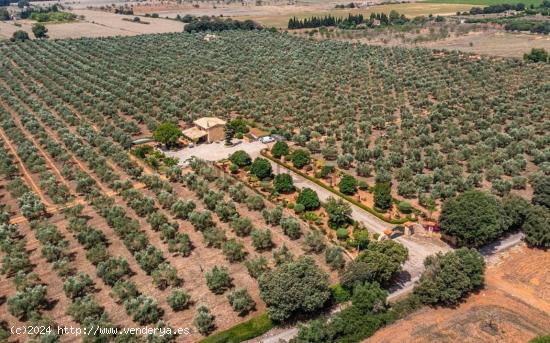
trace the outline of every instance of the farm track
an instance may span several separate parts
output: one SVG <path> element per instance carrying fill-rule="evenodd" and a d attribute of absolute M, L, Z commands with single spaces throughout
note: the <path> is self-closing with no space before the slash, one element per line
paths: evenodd
<path fill-rule="evenodd" d="M 0 128 L 0 135 L 5 142 L 12 154 L 16 159 L 23 174 L 23 176 L 27 182 L 33 190 L 40 198 L 43 203 L 51 208 L 53 207 L 48 199 L 44 194 L 40 188 L 36 184 L 32 177 L 32 175 L 27 169 L 25 165 L 17 153 L 17 150 L 14 148 L 9 139 L 4 132 L 3 128 Z"/>

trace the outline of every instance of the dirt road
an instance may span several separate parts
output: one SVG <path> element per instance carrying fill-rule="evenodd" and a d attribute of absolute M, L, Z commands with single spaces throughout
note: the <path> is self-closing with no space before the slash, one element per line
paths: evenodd
<path fill-rule="evenodd" d="M 517 233 L 496 242 L 480 249 L 488 264 L 493 264 L 498 263 L 498 260 L 502 258 L 501 253 L 503 253 L 509 249 L 517 247 L 521 242 L 523 235 L 522 233 Z M 294 326 L 286 328 L 274 328 L 262 336 L 245 342 L 249 343 L 272 343 L 287 342 L 296 336 L 298 332 L 297 326 Z M 412 291 L 415 283 L 419 277 L 415 277 L 401 287 L 391 292 L 387 299 L 390 302 L 394 301 L 398 299 Z M 338 309 L 332 313 L 338 312 L 340 310 Z"/>
<path fill-rule="evenodd" d="M 445 252 L 451 250 L 450 246 L 438 241 L 431 241 L 427 239 L 421 239 L 413 237 L 402 237 L 394 239 L 402 244 L 409 249 L 409 259 L 405 264 L 403 269 L 407 274 L 408 280 L 397 288 L 403 288 L 412 283 L 412 280 L 420 275 L 423 269 L 423 262 L 426 257 L 439 252 Z M 330 197 L 337 197 L 335 194 L 305 178 L 282 166 L 271 161 L 274 174 L 287 173 L 291 175 L 296 186 L 300 188 L 308 187 L 314 190 L 318 195 L 321 201 L 325 201 Z M 385 230 L 394 225 L 384 222 L 370 213 L 351 203 L 352 211 L 352 215 L 353 219 L 363 223 L 371 232 L 382 234 Z"/>
<path fill-rule="evenodd" d="M 400 237 L 395 239 L 406 246 L 409 250 L 409 259 L 405 264 L 403 269 L 406 275 L 403 281 L 392 288 L 387 301 L 392 301 L 410 293 L 423 270 L 423 261 L 428 256 L 440 252 L 446 252 L 452 250 L 450 246 L 441 244 L 437 244 L 428 241 L 418 240 L 413 237 Z M 288 169 L 271 161 L 274 174 L 287 173 L 291 175 L 296 186 L 300 188 L 308 187 L 316 191 L 322 201 L 336 195 Z M 281 341 L 288 341 L 297 335 L 298 331 L 296 325 L 288 328 L 276 328 L 272 330 L 260 337 L 247 341 L 249 343 L 277 343 Z M 481 249 L 481 253 L 489 260 L 498 253 L 515 246 L 520 243 L 523 237 L 522 233 L 517 233 L 496 242 Z M 384 222 L 362 209 L 350 203 L 352 207 L 352 215 L 354 219 L 363 222 L 372 232 L 382 233 L 390 224 Z"/>

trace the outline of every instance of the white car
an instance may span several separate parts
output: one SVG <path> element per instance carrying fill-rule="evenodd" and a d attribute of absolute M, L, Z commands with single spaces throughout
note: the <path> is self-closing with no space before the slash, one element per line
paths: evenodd
<path fill-rule="evenodd" d="M 261 143 L 267 144 L 275 141 L 275 139 L 273 137 L 269 136 L 264 136 L 266 137 L 261 137 L 260 140 Z"/>

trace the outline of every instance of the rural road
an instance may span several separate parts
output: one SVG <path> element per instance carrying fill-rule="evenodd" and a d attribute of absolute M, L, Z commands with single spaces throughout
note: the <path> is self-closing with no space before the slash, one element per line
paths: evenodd
<path fill-rule="evenodd" d="M 410 280 L 401 285 L 401 288 L 405 287 L 412 282 L 412 280 L 420 275 L 423 269 L 423 261 L 428 256 L 440 252 L 445 252 L 451 250 L 449 246 L 440 241 L 432 240 L 427 238 L 406 237 L 402 236 L 394 239 L 407 247 L 409 254 L 409 259 L 405 264 L 403 269 L 408 275 Z M 337 197 L 337 195 L 284 167 L 271 161 L 274 174 L 287 173 L 291 175 L 296 186 L 300 188 L 308 187 L 314 190 L 318 195 L 321 201 L 325 201 L 330 197 Z M 393 227 L 392 224 L 386 223 L 364 210 L 354 204 L 350 203 L 352 210 L 352 215 L 353 219 L 363 223 L 371 232 L 375 232 L 381 234 L 388 228 Z"/>
<path fill-rule="evenodd" d="M 390 294 L 387 299 L 391 302 L 412 291 L 415 283 L 419 278 L 424 268 L 423 262 L 426 257 L 439 252 L 446 252 L 453 249 L 441 242 L 431 241 L 424 239 L 417 239 L 413 237 L 404 237 L 402 236 L 395 239 L 408 248 L 409 252 L 409 260 L 404 264 L 403 269 L 404 273 L 408 274 L 404 281 L 397 284 L 395 288 L 390 289 Z M 287 173 L 291 175 L 296 186 L 300 188 L 308 187 L 317 192 L 321 201 L 325 201 L 331 196 L 336 197 L 336 195 L 286 168 L 271 161 L 274 174 Z M 287 328 L 276 328 L 271 330 L 262 336 L 248 341 L 246 343 L 272 343 L 287 342 L 296 336 L 298 332 L 298 328 L 294 326 Z M 368 212 L 350 203 L 352 210 L 352 217 L 356 220 L 364 223 L 367 228 L 371 231 L 379 233 L 383 233 L 384 230 L 392 225 L 382 221 Z M 522 233 L 516 233 L 480 249 L 483 256 L 488 260 L 497 253 L 512 247 L 521 242 L 523 235 Z M 332 313 L 340 311 L 339 308 Z"/>
<path fill-rule="evenodd" d="M 488 262 L 499 253 L 515 246 L 521 242 L 524 236 L 523 233 L 515 233 L 496 242 L 479 249 L 480 253 L 484 256 L 486 261 Z M 272 343 L 287 342 L 296 337 L 298 330 L 297 326 L 286 328 L 274 328 L 262 336 L 256 338 L 245 342 L 246 343 Z M 390 303 L 391 302 L 410 292 L 414 288 L 414 284 L 418 279 L 420 277 L 415 277 L 403 287 L 391 292 L 387 299 Z M 340 307 L 331 312 L 331 314 L 339 312 L 341 309 Z"/>
<path fill-rule="evenodd" d="M 419 278 L 424 269 L 423 263 L 426 257 L 441 252 L 447 252 L 453 249 L 439 240 L 435 240 L 425 237 L 406 237 L 402 236 L 394 239 L 406 246 L 409 252 L 409 260 L 404 264 L 402 275 L 396 285 L 390 289 L 389 301 L 393 301 L 410 292 Z M 260 152 L 267 146 L 257 142 L 243 142 L 233 147 L 227 147 L 220 143 L 216 144 L 204 144 L 191 149 L 186 149 L 176 152 L 170 152 L 166 154 L 178 158 L 183 162 L 192 156 L 207 160 L 214 161 L 226 158 L 233 152 L 237 150 L 245 150 L 253 158 L 261 156 Z M 318 195 L 321 201 L 325 201 L 330 197 L 338 197 L 333 193 L 288 169 L 270 160 L 274 174 L 289 173 L 298 189 L 306 187 L 313 189 Z M 393 225 L 383 221 L 350 202 L 353 219 L 363 223 L 371 232 L 382 234 L 385 230 Z M 285 328 L 277 327 L 261 336 L 245 342 L 252 343 L 277 343 L 281 341 L 288 341 L 297 335 L 299 329 L 295 326 Z M 515 234 L 481 249 L 481 253 L 488 259 L 498 252 L 514 246 L 522 240 L 522 234 Z M 341 308 L 337 308 L 333 312 L 338 312 Z"/>

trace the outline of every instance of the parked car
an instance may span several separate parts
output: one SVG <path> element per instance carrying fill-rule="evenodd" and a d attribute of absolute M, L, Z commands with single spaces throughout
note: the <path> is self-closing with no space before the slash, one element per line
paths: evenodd
<path fill-rule="evenodd" d="M 276 141 L 286 141 L 286 138 L 284 136 L 276 134 L 271 135 L 271 137 Z"/>
<path fill-rule="evenodd" d="M 260 138 L 260 142 L 261 142 L 265 144 L 271 143 L 275 141 L 275 139 L 273 137 L 269 136 L 265 136 Z"/>

